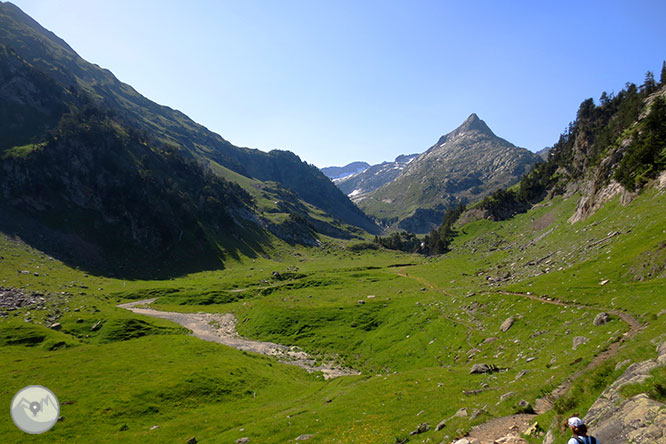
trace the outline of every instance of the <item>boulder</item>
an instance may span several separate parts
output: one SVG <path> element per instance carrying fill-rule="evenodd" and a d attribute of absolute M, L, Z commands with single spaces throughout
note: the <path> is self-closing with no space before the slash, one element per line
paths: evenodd
<path fill-rule="evenodd" d="M 470 374 L 480 374 L 489 373 L 492 371 L 490 366 L 486 364 L 474 364 L 470 370 Z"/>
<path fill-rule="evenodd" d="M 238 439 L 234 442 L 237 444 L 246 444 L 250 442 L 250 438 L 248 437 L 243 437 Z"/>
<path fill-rule="evenodd" d="M 501 324 L 500 329 L 502 332 L 506 332 L 507 331 L 511 328 L 515 320 L 516 319 L 512 316 L 508 318 Z"/>
<path fill-rule="evenodd" d="M 582 336 L 577 336 L 573 338 L 573 350 L 576 350 L 579 346 L 589 342 L 589 338 Z"/>
<path fill-rule="evenodd" d="M 410 436 L 411 436 L 423 433 L 429 430 L 430 428 L 428 423 L 423 423 L 419 425 L 414 431 L 410 432 Z"/>
<path fill-rule="evenodd" d="M 595 326 L 599 326 L 608 323 L 611 319 L 609 314 L 605 312 L 601 312 L 594 317 L 593 324 Z"/>
<path fill-rule="evenodd" d="M 437 431 L 439 431 L 446 427 L 446 420 L 444 419 L 438 423 L 435 429 Z"/>
<path fill-rule="evenodd" d="M 590 408 L 584 419 L 589 429 L 596 438 L 604 444 L 623 444 L 629 442 L 637 444 L 650 444 L 666 442 L 666 404 L 651 399 L 645 394 L 638 394 L 629 399 L 625 399 L 621 393 L 622 387 L 631 384 L 641 383 L 651 376 L 651 371 L 657 367 L 666 364 L 655 359 L 644 361 L 630 365 L 621 376 L 602 393 Z M 666 349 L 663 344 L 656 349 L 662 358 Z"/>

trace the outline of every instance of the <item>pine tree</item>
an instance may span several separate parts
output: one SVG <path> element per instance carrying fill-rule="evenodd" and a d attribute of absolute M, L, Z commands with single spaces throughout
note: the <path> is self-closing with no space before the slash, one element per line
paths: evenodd
<path fill-rule="evenodd" d="M 656 90 L 657 86 L 656 82 L 654 78 L 654 74 L 650 71 L 647 71 L 646 75 L 645 76 L 645 80 L 642 86 L 642 90 L 647 94 L 649 95 L 650 94 Z"/>
<path fill-rule="evenodd" d="M 660 86 L 662 86 L 666 85 L 666 61 L 663 61 L 662 65 L 660 81 Z"/>

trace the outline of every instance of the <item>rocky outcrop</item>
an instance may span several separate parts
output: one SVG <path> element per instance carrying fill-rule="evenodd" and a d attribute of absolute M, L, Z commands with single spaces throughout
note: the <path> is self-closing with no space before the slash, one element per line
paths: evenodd
<path fill-rule="evenodd" d="M 629 366 L 622 376 L 603 392 L 589 410 L 584 419 L 593 435 L 605 444 L 623 444 L 627 443 L 642 444 L 666 443 L 666 405 L 650 398 L 645 394 L 638 394 L 626 400 L 620 393 L 622 387 L 630 384 L 643 382 L 650 377 L 650 372 L 657 367 L 666 365 L 666 341 L 657 348 L 658 358 L 637 363 Z"/>

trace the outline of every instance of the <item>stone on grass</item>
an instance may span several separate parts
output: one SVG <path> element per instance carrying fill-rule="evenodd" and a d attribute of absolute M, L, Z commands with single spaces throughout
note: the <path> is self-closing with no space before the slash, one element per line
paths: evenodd
<path fill-rule="evenodd" d="M 435 429 L 437 431 L 439 431 L 443 429 L 446 425 L 446 420 L 444 419 L 438 423 Z"/>
<path fill-rule="evenodd" d="M 582 336 L 577 336 L 573 338 L 573 350 L 575 350 L 580 346 L 588 342 L 589 342 L 589 338 Z"/>
<path fill-rule="evenodd" d="M 246 444 L 250 442 L 250 438 L 248 437 L 243 437 L 236 440 L 235 443 L 240 444 Z"/>
<path fill-rule="evenodd" d="M 506 332 L 507 331 L 511 328 L 515 320 L 516 319 L 512 316 L 508 318 L 501 324 L 500 329 L 502 332 Z"/>
<path fill-rule="evenodd" d="M 601 312 L 594 317 L 593 324 L 595 326 L 599 326 L 608 323 L 611 319 L 609 314 L 605 312 Z"/>
<path fill-rule="evenodd" d="M 489 373 L 492 371 L 490 366 L 486 364 L 474 364 L 470 370 L 470 374 L 478 374 Z"/>
<path fill-rule="evenodd" d="M 297 441 L 305 441 L 310 439 L 315 435 L 309 434 L 302 434 L 304 435 L 300 435 L 296 438 L 294 439 Z"/>
<path fill-rule="evenodd" d="M 421 423 L 417 428 L 417 429 L 411 432 L 410 431 L 410 436 L 411 436 L 423 433 L 429 430 L 430 428 L 428 423 Z"/>

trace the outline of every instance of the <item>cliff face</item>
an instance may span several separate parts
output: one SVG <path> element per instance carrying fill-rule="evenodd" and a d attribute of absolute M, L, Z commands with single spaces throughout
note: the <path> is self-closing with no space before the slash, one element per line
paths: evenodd
<path fill-rule="evenodd" d="M 666 342 L 657 347 L 657 358 L 633 364 L 626 369 L 622 376 L 603 392 L 589 410 L 584 419 L 592 435 L 605 444 L 623 444 L 628 443 L 643 444 L 666 443 L 666 404 L 651 399 L 644 393 L 627 398 L 621 394 L 621 390 L 628 385 L 643 382 L 650 378 L 650 372 L 659 367 L 666 366 Z"/>

